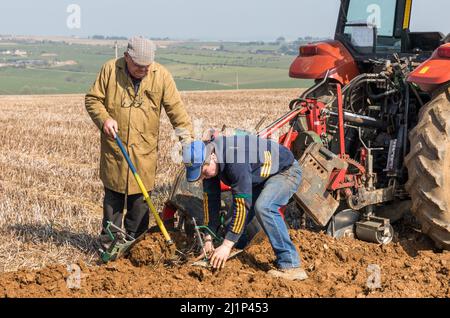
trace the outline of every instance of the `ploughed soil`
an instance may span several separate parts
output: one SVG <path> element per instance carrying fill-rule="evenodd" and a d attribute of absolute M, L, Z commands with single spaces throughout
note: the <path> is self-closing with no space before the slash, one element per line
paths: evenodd
<path fill-rule="evenodd" d="M 249 247 L 242 253 L 227 262 L 223 270 L 214 272 L 206 268 L 191 266 L 191 262 L 184 263 L 168 254 L 162 235 L 158 233 L 151 233 L 134 247 L 127 258 L 105 264 L 89 267 L 81 263 L 69 269 L 65 266 L 55 265 L 36 271 L 22 271 L 0 274 L 0 297 L 450 297 L 450 252 L 435 250 L 432 243 L 426 236 L 422 235 L 414 222 L 408 219 L 395 226 L 397 233 L 392 244 L 380 245 L 347 238 L 337 240 L 323 234 L 306 230 L 290 230 L 291 237 L 300 252 L 302 263 L 310 278 L 305 281 L 294 282 L 272 277 L 266 274 L 267 270 L 274 267 L 274 256 L 266 235 L 258 235 Z M 174 233 L 173 237 L 178 249 L 182 249 L 185 241 L 181 234 Z"/>

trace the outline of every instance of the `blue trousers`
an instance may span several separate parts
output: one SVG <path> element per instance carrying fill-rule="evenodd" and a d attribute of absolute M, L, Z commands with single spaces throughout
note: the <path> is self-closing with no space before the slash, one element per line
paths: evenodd
<path fill-rule="evenodd" d="M 279 211 L 281 207 L 287 204 L 289 200 L 298 189 L 301 183 L 302 171 L 297 161 L 294 161 L 293 165 L 288 169 L 280 173 L 270 177 L 262 186 L 255 187 L 252 194 L 253 204 L 247 216 L 246 225 L 256 216 L 268 238 L 276 256 L 276 262 L 278 267 L 282 269 L 300 267 L 300 258 L 294 245 L 290 239 L 287 227 Z M 247 243 L 247 238 L 244 233 L 235 246 L 242 249 Z"/>

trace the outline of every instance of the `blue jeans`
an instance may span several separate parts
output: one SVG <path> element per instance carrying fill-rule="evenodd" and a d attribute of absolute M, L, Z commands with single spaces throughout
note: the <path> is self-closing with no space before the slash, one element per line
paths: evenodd
<path fill-rule="evenodd" d="M 255 215 L 267 236 L 275 253 L 277 266 L 282 269 L 300 267 L 300 258 L 294 245 L 290 239 L 287 227 L 278 209 L 287 204 L 289 200 L 298 189 L 301 183 L 302 171 L 297 161 L 294 161 L 293 165 L 288 169 L 271 177 L 260 187 L 254 188 L 252 193 L 253 201 L 253 205 L 249 212 L 246 222 L 248 224 Z M 236 245 L 238 247 L 246 244 L 246 237 L 244 234 Z"/>

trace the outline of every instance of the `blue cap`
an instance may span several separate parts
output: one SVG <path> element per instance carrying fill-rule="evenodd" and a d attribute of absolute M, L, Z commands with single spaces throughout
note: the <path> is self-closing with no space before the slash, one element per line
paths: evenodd
<path fill-rule="evenodd" d="M 194 141 L 184 146 L 182 151 L 183 161 L 186 167 L 186 177 L 188 182 L 192 182 L 196 181 L 200 178 L 201 174 L 202 166 L 206 159 L 206 147 L 203 141 Z"/>

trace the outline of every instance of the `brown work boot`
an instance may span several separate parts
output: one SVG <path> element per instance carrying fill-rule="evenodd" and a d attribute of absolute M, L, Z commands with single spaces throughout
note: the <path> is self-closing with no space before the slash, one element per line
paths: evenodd
<path fill-rule="evenodd" d="M 282 278 L 289 280 L 299 280 L 299 281 L 307 279 L 308 277 L 307 273 L 302 268 L 298 267 L 297 268 L 279 269 L 275 270 L 273 269 L 268 271 L 267 273 L 273 277 Z"/>

